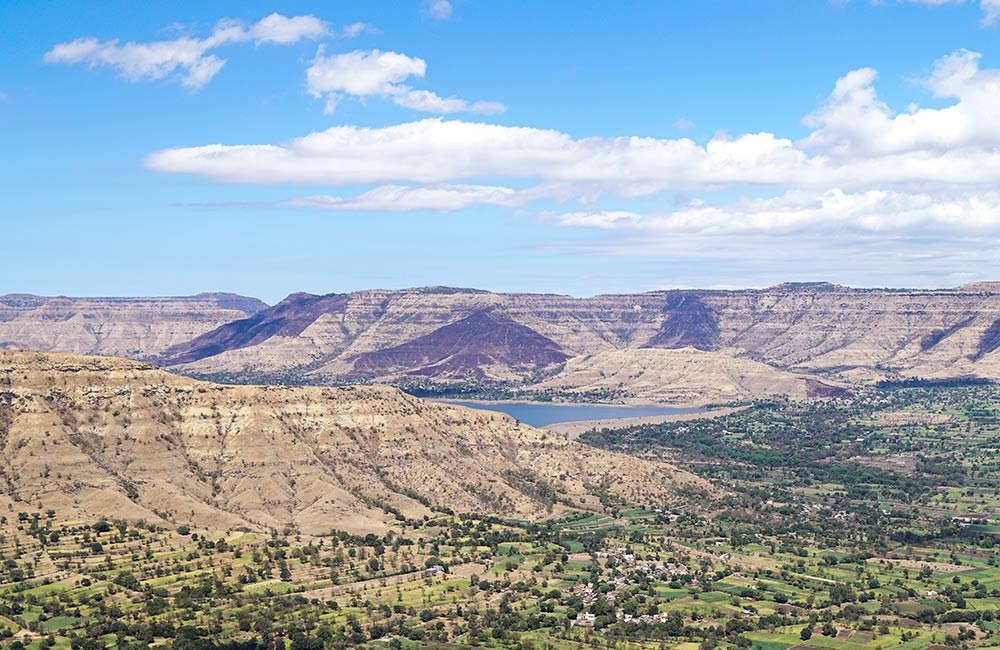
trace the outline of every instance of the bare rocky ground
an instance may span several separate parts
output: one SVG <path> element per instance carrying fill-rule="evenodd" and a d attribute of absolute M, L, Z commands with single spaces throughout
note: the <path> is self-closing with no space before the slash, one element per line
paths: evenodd
<path fill-rule="evenodd" d="M 551 516 L 564 504 L 627 501 L 666 507 L 709 492 L 706 482 L 671 465 L 644 461 L 570 441 L 566 437 L 524 425 L 505 415 L 444 404 L 426 402 L 389 387 L 295 387 L 218 385 L 177 376 L 134 361 L 66 354 L 0 351 L 0 492 L 5 498 L 87 517 L 117 517 L 154 522 L 188 523 L 211 528 L 289 529 L 317 535 L 333 529 L 383 532 L 391 519 L 421 517 L 443 509 L 530 519 Z"/>
<path fill-rule="evenodd" d="M 756 290 L 717 291 L 683 290 L 577 298 L 550 294 L 504 294 L 440 287 L 327 295 L 293 294 L 271 308 L 251 299 L 225 294 L 163 299 L 81 299 L 0 296 L 0 348 L 59 350 L 151 360 L 178 373 L 236 383 L 319 384 L 371 382 L 444 389 L 473 385 L 584 400 L 605 399 L 707 404 L 776 394 L 800 398 L 836 396 L 856 385 L 887 379 L 1000 378 L 1000 283 L 982 283 L 944 290 L 856 289 L 821 283 L 789 284 Z"/>

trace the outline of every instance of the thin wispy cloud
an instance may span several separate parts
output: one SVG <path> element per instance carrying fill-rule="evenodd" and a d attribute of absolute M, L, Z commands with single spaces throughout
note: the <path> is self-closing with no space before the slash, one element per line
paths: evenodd
<path fill-rule="evenodd" d="M 244 43 L 286 45 L 305 40 L 315 40 L 331 35 L 331 27 L 327 22 L 310 15 L 288 17 L 275 13 L 249 25 L 233 19 L 226 19 L 217 23 L 211 34 L 203 38 L 184 36 L 171 40 L 121 43 L 119 39 L 102 41 L 90 36 L 55 45 L 44 56 L 45 63 L 83 64 L 91 68 L 107 67 L 113 70 L 122 78 L 132 82 L 147 82 L 174 78 L 183 86 L 192 91 L 200 90 L 219 73 L 227 61 L 212 52 L 225 46 Z"/>
<path fill-rule="evenodd" d="M 974 0 L 930 0 L 872 0 L 872 4 L 879 5 L 892 3 L 903 4 L 914 4 L 935 7 L 950 5 L 978 4 L 981 9 L 981 16 L 980 23 L 985 26 L 994 25 L 1000 17 L 1000 0 L 978 0 L 978 3 Z M 847 0 L 835 0 L 839 4 L 846 3 Z"/>
<path fill-rule="evenodd" d="M 420 210 L 428 210 L 440 212 L 452 212 L 478 205 L 494 205 L 511 207 L 523 204 L 532 198 L 530 194 L 499 186 L 441 184 L 417 187 L 396 185 L 380 186 L 354 197 L 343 197 L 327 195 L 317 195 L 287 200 L 282 204 L 294 207 L 304 207 L 343 211 L 369 211 L 402 212 Z"/>
<path fill-rule="evenodd" d="M 426 0 L 425 5 L 426 12 L 433 18 L 437 20 L 448 20 L 451 16 L 453 12 L 453 4 L 448 0 Z"/>
<path fill-rule="evenodd" d="M 340 34 L 345 38 L 354 38 L 363 35 L 377 35 L 381 33 L 377 28 L 369 24 L 362 22 L 356 22 L 343 27 Z"/>

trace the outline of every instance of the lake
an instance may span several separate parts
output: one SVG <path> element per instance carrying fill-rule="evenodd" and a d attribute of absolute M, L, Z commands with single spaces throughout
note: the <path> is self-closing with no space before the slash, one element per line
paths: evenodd
<path fill-rule="evenodd" d="M 557 423 L 642 417 L 703 413 L 707 409 L 696 407 L 641 406 L 559 404 L 515 402 L 476 402 L 452 400 L 440 400 L 447 403 L 479 409 L 503 412 L 526 424 L 536 427 L 542 427 Z"/>

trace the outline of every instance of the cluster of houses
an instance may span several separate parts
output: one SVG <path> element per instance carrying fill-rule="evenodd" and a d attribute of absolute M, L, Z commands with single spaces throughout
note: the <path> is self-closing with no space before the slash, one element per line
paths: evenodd
<path fill-rule="evenodd" d="M 639 560 L 626 548 L 622 547 L 606 552 L 599 552 L 595 554 L 598 559 L 614 559 L 632 574 L 639 572 L 664 581 L 690 575 L 690 570 L 682 564 L 651 562 Z M 584 605 L 588 607 L 602 599 L 612 605 L 617 602 L 619 595 L 616 590 L 602 591 L 590 583 L 580 583 L 562 590 L 565 595 L 579 597 Z M 616 616 L 619 621 L 651 624 L 667 620 L 668 614 L 651 614 L 635 615 L 617 612 Z M 592 627 L 597 616 L 589 611 L 582 611 L 572 623 L 580 627 Z M 616 588 L 626 586 L 631 580 L 622 574 L 609 579 L 605 584 Z"/>

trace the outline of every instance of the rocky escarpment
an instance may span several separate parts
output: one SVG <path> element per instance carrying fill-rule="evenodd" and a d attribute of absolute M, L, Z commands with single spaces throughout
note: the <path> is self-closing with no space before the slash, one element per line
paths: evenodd
<path fill-rule="evenodd" d="M 403 376 L 437 379 L 516 380 L 528 373 L 537 372 L 564 362 L 568 357 L 555 342 L 506 316 L 482 310 L 400 345 L 364 353 L 352 360 L 354 373 L 378 377 Z"/>
<path fill-rule="evenodd" d="M 177 372 L 238 382 L 342 383 L 356 380 L 447 385 L 471 381 L 540 390 L 560 390 L 576 396 L 599 394 L 659 400 L 671 395 L 722 394 L 757 395 L 777 392 L 794 396 L 834 394 L 853 383 L 907 377 L 945 378 L 971 376 L 1000 379 L 1000 283 L 983 283 L 945 290 L 855 289 L 824 283 L 791 283 L 763 289 L 730 291 L 680 290 L 577 298 L 550 294 L 500 294 L 476 290 L 433 287 L 393 291 L 377 290 L 325 295 L 293 294 L 274 307 L 233 319 L 212 329 L 163 346 L 168 337 L 131 336 L 126 325 L 115 337 L 120 355 L 153 359 Z M 12 340 L 21 348 L 44 338 L 43 349 L 76 349 L 72 339 L 61 339 L 61 320 L 37 317 Z M 624 358 L 636 359 L 636 372 L 623 372 Z M 678 351 L 673 355 L 639 354 L 642 350 Z M 43 310 L 24 298 L 22 309 Z"/>
<path fill-rule="evenodd" d="M 227 323 L 266 310 L 268 305 L 256 299 L 227 293 L 206 293 L 187 297 L 125 298 L 88 298 L 48 297 L 25 294 L 10 294 L 0 297 L 0 348 L 49 351 L 54 350 L 87 354 L 114 355 L 140 359 L 155 357 L 171 346 L 187 341 Z"/>
<path fill-rule="evenodd" d="M 335 530 L 384 531 L 387 521 L 400 517 L 418 518 L 441 509 L 524 518 L 546 517 L 564 501 L 600 507 L 597 496 L 650 504 L 680 504 L 692 494 L 705 494 L 706 483 L 679 469 L 593 448 L 519 423 L 506 415 L 423 401 L 386 386 L 332 387 L 223 386 L 179 377 L 130 360 L 61 354 L 0 351 L 0 502 L 15 500 L 88 517 L 118 517 L 194 524 L 207 527 L 290 528 L 316 534 Z"/>
<path fill-rule="evenodd" d="M 671 394 L 694 396 L 702 386 L 707 396 L 728 391 L 710 390 L 715 385 L 731 386 L 737 394 L 834 394 L 851 382 L 910 376 L 947 377 L 971 375 L 999 378 L 997 322 L 1000 318 L 1000 292 L 996 285 L 978 285 L 950 290 L 861 290 L 820 283 L 793 283 L 760 290 L 722 291 L 668 291 L 578 299 L 559 295 L 497 294 L 471 290 L 430 288 L 398 291 L 370 291 L 322 297 L 295 295 L 285 305 L 257 314 L 260 329 L 272 328 L 274 333 L 249 345 L 201 345 L 242 324 L 235 324 L 168 352 L 164 360 L 179 371 L 238 379 L 242 372 L 265 380 L 269 374 L 305 381 L 340 381 L 354 376 L 401 382 L 420 376 L 439 383 L 479 378 L 549 390 L 558 385 L 578 394 L 588 393 L 587 386 L 608 384 L 599 377 L 617 376 L 614 388 L 619 394 L 657 400 Z M 643 356 L 642 373 L 621 373 L 621 353 L 647 349 L 689 351 L 653 361 Z M 706 363 L 697 352 L 712 352 L 743 364 L 738 372 L 734 364 Z M 296 331 L 280 327 L 295 312 Z M 703 367 L 703 375 L 680 372 L 683 367 Z M 336 305 L 316 314 L 316 304 Z M 490 321 L 477 321 L 477 314 L 490 314 Z M 654 385 L 651 375 L 669 384 Z"/>

